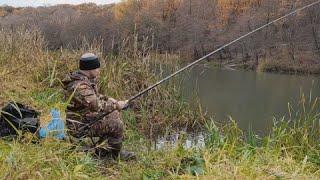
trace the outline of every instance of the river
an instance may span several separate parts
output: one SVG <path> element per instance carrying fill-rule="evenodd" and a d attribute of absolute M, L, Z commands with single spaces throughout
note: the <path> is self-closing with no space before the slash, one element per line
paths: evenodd
<path fill-rule="evenodd" d="M 209 117 L 213 117 L 215 121 L 224 123 L 231 117 L 236 121 L 241 129 L 246 130 L 251 127 L 254 132 L 260 134 L 264 134 L 268 132 L 272 126 L 274 117 L 278 119 L 284 116 L 288 115 L 288 102 L 294 106 L 297 105 L 302 93 L 309 95 L 311 90 L 313 98 L 320 96 L 320 82 L 318 76 L 294 75 L 267 73 L 259 73 L 251 71 L 230 70 L 211 67 L 210 66 L 197 66 L 182 75 L 183 79 L 182 84 L 182 89 L 184 96 L 188 99 L 191 104 L 194 103 L 193 98 L 197 95 L 200 99 L 203 109 Z"/>

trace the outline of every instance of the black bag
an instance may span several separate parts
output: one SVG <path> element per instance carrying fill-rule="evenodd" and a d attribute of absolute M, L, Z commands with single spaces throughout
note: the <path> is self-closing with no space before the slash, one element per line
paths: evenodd
<path fill-rule="evenodd" d="M 33 133 L 35 133 L 39 127 L 39 118 L 38 120 L 39 113 L 34 110 L 23 105 L 19 103 L 9 102 L 0 112 L 0 137 L 3 137 L 13 135 L 18 135 L 17 130 L 22 130 L 20 131 L 25 132 L 27 131 Z"/>

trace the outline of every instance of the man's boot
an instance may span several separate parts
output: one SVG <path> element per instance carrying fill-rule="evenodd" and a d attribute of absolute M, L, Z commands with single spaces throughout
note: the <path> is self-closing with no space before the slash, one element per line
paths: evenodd
<path fill-rule="evenodd" d="M 121 152 L 120 150 L 119 157 L 120 159 L 124 161 L 134 160 L 138 159 L 137 158 L 134 152 L 133 152 L 122 150 Z"/>
<path fill-rule="evenodd" d="M 136 157 L 135 153 L 129 151 L 121 150 L 122 148 L 122 141 L 118 141 L 114 139 L 110 138 L 112 139 L 109 139 L 108 144 L 111 148 L 110 149 L 112 153 L 112 157 L 115 159 L 121 158 L 120 159 L 120 160 L 127 161 L 131 160 L 135 160 L 136 158 Z"/>

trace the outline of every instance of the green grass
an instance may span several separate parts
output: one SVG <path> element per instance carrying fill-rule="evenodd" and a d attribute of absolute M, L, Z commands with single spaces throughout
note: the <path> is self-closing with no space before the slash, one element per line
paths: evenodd
<path fill-rule="evenodd" d="M 276 120 L 270 134 L 263 137 L 258 136 L 252 131 L 245 133 L 239 129 L 234 120 L 222 126 L 216 124 L 201 114 L 201 108 L 193 109 L 181 97 L 180 90 L 172 80 L 133 104 L 130 110 L 122 112 L 123 119 L 126 125 L 125 149 L 131 150 L 137 153 L 139 160 L 127 162 L 110 160 L 97 160 L 90 154 L 86 154 L 79 151 L 79 144 L 73 144 L 67 141 L 46 140 L 38 141 L 33 135 L 28 134 L 13 141 L 0 140 L 0 179 L 7 179 L 134 179 L 194 179 L 198 177 L 206 179 L 320 179 L 320 137 L 319 107 L 318 100 L 302 96 L 299 108 L 294 109 L 289 105 L 290 117 Z M 27 34 L 20 32 L 21 39 L 17 36 L 18 51 L 11 56 L 6 53 L 10 50 L 11 45 L 5 46 L 0 49 L 0 60 L 1 72 L 11 71 L 23 64 L 24 70 L 0 77 L 0 105 L 12 99 L 33 106 L 42 113 L 41 118 L 42 125 L 50 119 L 49 110 L 54 107 L 59 109 L 63 112 L 66 106 L 60 82 L 66 72 L 76 69 L 77 60 L 83 52 L 89 50 L 84 48 L 78 51 L 63 50 L 55 52 L 44 51 L 42 47 L 29 49 L 31 42 L 33 38 L 24 38 Z M 148 57 L 110 56 L 102 59 L 103 69 L 100 87 L 102 92 L 119 99 L 133 95 L 156 81 L 159 77 L 152 71 L 151 64 L 154 57 L 151 53 Z M 178 146 L 155 150 L 149 137 L 155 136 L 159 133 L 167 133 L 176 127 L 188 125 L 189 129 L 199 127 L 205 132 L 205 147 L 188 149 L 183 148 L 183 138 L 179 140 Z M 1 33 L 0 38 L 1 42 L 9 38 L 9 34 Z M 92 51 L 100 54 L 100 48 L 97 44 Z M 32 61 L 28 56 L 34 52 Z"/>
<path fill-rule="evenodd" d="M 65 179 L 74 178 L 85 178 L 99 176 L 101 173 L 97 169 L 96 163 L 89 155 L 72 150 L 72 145 L 64 142 L 49 141 L 49 140 L 34 144 L 29 142 L 25 142 L 25 138 L 22 142 L 12 142 L 0 141 L 1 152 L 0 159 L 2 163 L 0 164 L 1 171 L 1 178 L 6 179 L 15 179 L 38 178 L 42 179 L 47 178 L 64 177 Z"/>

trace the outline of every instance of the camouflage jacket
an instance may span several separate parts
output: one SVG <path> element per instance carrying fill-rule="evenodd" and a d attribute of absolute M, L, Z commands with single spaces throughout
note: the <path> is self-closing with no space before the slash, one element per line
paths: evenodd
<path fill-rule="evenodd" d="M 116 102 L 98 93 L 96 81 L 90 79 L 79 71 L 77 71 L 67 75 L 62 82 L 63 82 L 65 95 L 65 99 L 70 101 L 67 110 L 67 119 L 77 121 L 84 123 L 90 122 L 91 119 L 95 117 L 102 112 L 111 112 L 117 109 Z"/>

